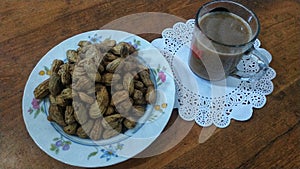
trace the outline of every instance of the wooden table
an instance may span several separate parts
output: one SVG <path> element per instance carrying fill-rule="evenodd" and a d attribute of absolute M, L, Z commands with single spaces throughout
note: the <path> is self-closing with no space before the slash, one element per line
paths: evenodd
<path fill-rule="evenodd" d="M 226 129 L 217 129 L 213 135 L 206 142 L 199 144 L 198 140 L 202 127 L 195 125 L 186 137 L 177 145 L 165 153 L 147 158 L 135 158 L 107 168 L 139 168 L 143 169 L 150 168 L 264 168 L 300 168 L 300 49 L 300 0 L 266 0 L 262 1 L 256 0 L 249 1 L 245 0 L 238 0 L 243 4 L 253 10 L 258 16 L 261 22 L 261 33 L 259 37 L 263 46 L 274 56 L 270 66 L 276 70 L 278 76 L 273 80 L 274 86 L 274 92 L 267 97 L 267 104 L 261 109 L 255 109 L 252 118 L 246 122 L 239 122 L 233 121 Z M 34 67 L 47 51 L 63 40 L 79 33 L 97 29 L 123 16 L 144 12 L 158 12 L 171 14 L 186 19 L 194 18 L 196 10 L 208 0 L 192 0 L 188 1 L 170 0 L 141 0 L 137 1 L 121 0 L 106 1 L 102 0 L 74 1 L 67 0 L 41 1 L 33 0 L 29 1 L 3 0 L 0 3 L 0 77 L 0 168 L 6 169 L 25 168 L 54 168 L 58 169 L 67 168 L 77 168 L 62 163 L 50 157 L 37 147 L 26 130 L 22 115 L 22 99 L 24 87 L 29 75 Z M 154 33 L 139 35 L 150 41 L 161 36 Z M 175 109 L 168 126 L 178 117 Z M 175 22 L 171 21 L 164 23 L 163 27 L 171 27 Z M 149 22 L 143 26 L 155 28 L 154 22 Z M 183 125 L 187 122 L 182 121 L 178 124 Z M 160 19 L 153 17 L 153 21 Z M 173 137 L 177 137 L 175 132 Z"/>

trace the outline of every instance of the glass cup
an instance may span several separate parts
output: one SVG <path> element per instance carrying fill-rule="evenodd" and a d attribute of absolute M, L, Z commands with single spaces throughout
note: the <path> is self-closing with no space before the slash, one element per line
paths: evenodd
<path fill-rule="evenodd" d="M 213 81 L 221 80 L 229 76 L 234 76 L 244 80 L 251 80 L 260 78 L 268 68 L 268 61 L 267 56 L 254 48 L 254 43 L 258 36 L 260 29 L 260 24 L 256 15 L 250 10 L 238 3 L 230 1 L 219 0 L 210 2 L 202 6 L 198 11 L 195 21 L 195 27 L 193 33 L 193 37 L 191 45 L 191 51 L 189 59 L 189 65 L 192 71 L 197 75 L 202 78 Z M 237 65 L 244 55 L 250 55 L 254 56 L 260 70 L 253 75 L 253 73 L 239 73 L 237 69 Z"/>

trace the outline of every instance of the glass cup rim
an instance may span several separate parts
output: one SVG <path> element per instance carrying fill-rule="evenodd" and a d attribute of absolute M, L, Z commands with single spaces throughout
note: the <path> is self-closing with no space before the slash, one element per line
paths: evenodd
<path fill-rule="evenodd" d="M 202 32 L 201 28 L 200 27 L 198 22 L 200 13 L 202 10 L 203 9 L 209 5 L 217 3 L 227 3 L 236 5 L 240 7 L 241 7 L 248 12 L 254 17 L 257 24 L 257 30 L 254 36 L 247 42 L 242 44 L 236 45 L 231 45 L 219 42 L 209 37 L 205 34 L 203 33 L 207 39 L 208 39 L 214 43 L 225 46 L 230 47 L 242 47 L 248 45 L 249 43 L 253 43 L 257 38 L 260 32 L 260 23 L 258 19 L 258 18 L 254 12 L 243 5 L 239 3 L 233 1 L 227 0 L 215 0 L 206 3 L 200 7 L 196 15 L 195 24 L 198 29 Z"/>

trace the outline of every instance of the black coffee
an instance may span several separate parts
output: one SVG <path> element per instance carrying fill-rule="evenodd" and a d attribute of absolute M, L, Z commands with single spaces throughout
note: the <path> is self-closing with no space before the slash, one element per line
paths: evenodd
<path fill-rule="evenodd" d="M 227 45 L 240 45 L 246 43 L 251 39 L 252 33 L 249 24 L 246 22 L 240 17 L 232 13 L 228 12 L 212 12 L 214 13 L 209 13 L 205 15 L 199 20 L 199 25 L 202 32 L 211 39 L 220 43 Z"/>
<path fill-rule="evenodd" d="M 198 22 L 201 32 L 197 35 L 195 33 L 192 44 L 192 51 L 190 59 L 190 66 L 193 71 L 201 77 L 206 79 L 213 80 L 219 80 L 224 78 L 234 71 L 237 64 L 240 60 L 245 50 L 244 46 L 240 47 L 239 45 L 245 44 L 249 42 L 252 36 L 252 32 L 249 24 L 240 17 L 232 13 L 228 12 L 214 12 L 203 15 Z"/>

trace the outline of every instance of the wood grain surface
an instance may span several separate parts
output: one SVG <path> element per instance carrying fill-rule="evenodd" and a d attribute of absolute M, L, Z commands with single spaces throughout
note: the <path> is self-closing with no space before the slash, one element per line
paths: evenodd
<path fill-rule="evenodd" d="M 155 156 L 142 158 L 135 158 L 106 168 L 117 169 L 133 168 L 138 169 L 150 169 L 163 168 L 167 169 L 200 168 L 216 169 L 223 168 L 229 169 L 234 168 L 280 168 L 295 169 L 300 168 L 300 22 L 300 0 L 237 0 L 241 3 L 253 10 L 261 21 L 261 32 L 259 38 L 262 43 L 262 47 L 268 50 L 274 56 L 270 66 L 276 70 L 278 76 L 273 80 L 274 86 L 274 92 L 267 97 L 267 103 L 262 109 L 254 109 L 252 118 L 245 122 L 232 121 L 229 127 L 222 129 L 217 129 L 214 133 L 206 142 L 199 144 L 199 135 L 203 129 L 195 124 L 185 138 L 175 146 L 166 152 Z M 78 168 L 60 162 L 52 158 L 38 148 L 27 132 L 22 115 L 22 100 L 24 88 L 29 75 L 36 64 L 49 50 L 60 42 L 76 34 L 101 28 L 117 19 L 128 15 L 146 12 L 159 12 L 173 15 L 186 20 L 194 17 L 199 7 L 208 0 L 137 0 L 88 0 L 84 1 L 76 0 L 56 0 L 50 1 L 26 0 L 1 0 L 0 5 L 0 137 L 0 169 L 48 169 L 53 168 L 57 169 Z M 159 28 L 154 32 L 147 34 L 141 30 L 140 36 L 150 41 L 160 36 L 159 30 L 168 27 L 172 27 L 176 20 L 166 21 L 154 15 L 151 22 L 143 22 L 143 28 Z M 175 109 L 168 125 L 170 127 L 177 120 L 175 129 L 179 131 L 192 124 L 179 119 Z M 173 138 L 168 138 L 172 143 L 172 139 L 180 137 L 180 132 L 174 132 Z M 144 151 L 155 149 L 155 143 Z M 130 26 L 131 22 L 124 22 L 123 26 Z"/>

